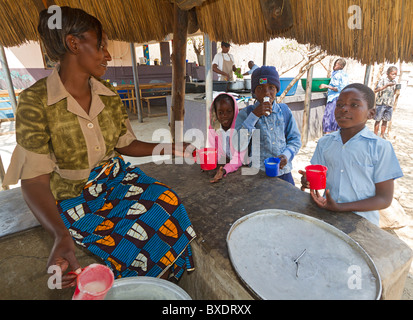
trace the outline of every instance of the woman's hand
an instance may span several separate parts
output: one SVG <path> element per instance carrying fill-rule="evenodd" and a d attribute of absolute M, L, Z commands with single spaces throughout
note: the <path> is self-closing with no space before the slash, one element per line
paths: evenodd
<path fill-rule="evenodd" d="M 175 156 L 187 158 L 193 158 L 193 152 L 196 148 L 196 147 L 189 143 L 187 143 L 183 142 L 183 143 L 172 144 L 172 154 Z"/>
<path fill-rule="evenodd" d="M 339 205 L 332 198 L 329 190 L 326 190 L 326 198 L 322 197 L 317 190 L 310 189 L 310 195 L 317 205 L 320 208 L 332 211 L 341 211 Z"/>
<path fill-rule="evenodd" d="M 301 180 L 301 191 L 305 191 L 305 189 L 309 189 L 310 187 L 310 183 L 307 181 L 306 176 L 306 172 L 302 170 L 297 171 L 302 175 Z"/>
<path fill-rule="evenodd" d="M 224 170 L 223 166 L 220 166 L 219 169 L 218 169 L 216 174 L 212 180 L 210 180 L 211 183 L 215 183 L 222 179 L 224 175 Z"/>
<path fill-rule="evenodd" d="M 67 288 L 72 287 L 76 285 L 76 280 L 77 276 L 81 271 L 81 267 L 77 260 L 75 256 L 75 245 L 73 240 L 70 236 L 64 236 L 59 239 L 55 239 L 54 245 L 51 251 L 48 262 L 47 267 L 54 265 L 61 267 L 62 277 L 62 288 Z M 71 268 L 69 269 L 74 271 L 74 273 L 63 274 L 68 270 L 69 265 Z"/>

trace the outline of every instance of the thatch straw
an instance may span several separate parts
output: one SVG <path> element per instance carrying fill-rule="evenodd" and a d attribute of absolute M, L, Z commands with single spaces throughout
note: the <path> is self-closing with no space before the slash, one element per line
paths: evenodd
<path fill-rule="evenodd" d="M 30 40 L 38 40 L 37 28 L 38 14 L 36 7 L 31 0 L 2 0 L 0 3 L 0 44 L 6 47 L 13 46 L 17 46 L 29 41 Z"/>
<path fill-rule="evenodd" d="M 394 64 L 399 60 L 409 62 L 413 61 L 413 23 L 413 0 L 290 0 L 293 13 L 294 25 L 289 31 L 267 31 L 259 0 L 79 0 L 55 0 L 56 5 L 65 5 L 81 8 L 98 18 L 102 23 L 109 39 L 141 43 L 153 40 L 162 41 L 173 29 L 173 3 L 184 6 L 202 3 L 196 10 L 198 22 L 201 30 L 209 35 L 212 40 L 231 42 L 237 44 L 246 44 L 252 42 L 260 42 L 277 37 L 293 38 L 304 44 L 310 43 L 319 46 L 330 54 L 354 58 L 366 64 L 386 61 Z M 18 45 L 29 40 L 38 40 L 36 32 L 38 13 L 33 2 L 38 0 L 0 0 L 0 43 L 6 46 Z M 352 29 L 347 26 L 352 14 L 347 11 L 351 5 L 360 6 L 362 14 L 362 29 Z"/>
<path fill-rule="evenodd" d="M 173 4 L 168 0 L 68 0 L 55 0 L 56 4 L 60 6 L 68 6 L 81 8 L 99 19 L 108 35 L 109 39 L 140 43 L 152 40 L 163 40 L 173 29 Z"/>

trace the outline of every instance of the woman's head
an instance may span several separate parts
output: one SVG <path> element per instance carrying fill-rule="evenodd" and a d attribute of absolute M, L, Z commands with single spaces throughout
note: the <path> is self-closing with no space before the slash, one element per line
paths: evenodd
<path fill-rule="evenodd" d="M 70 49 L 67 43 L 67 36 L 71 35 L 81 39 L 84 37 L 84 33 L 90 31 L 94 31 L 97 38 L 97 46 L 100 47 L 102 41 L 103 31 L 102 26 L 99 20 L 80 9 L 67 7 L 65 6 L 60 8 L 61 10 L 61 28 L 56 28 L 50 29 L 48 23 L 50 18 L 52 17 L 53 13 L 48 13 L 47 9 L 40 12 L 39 18 L 38 31 L 45 48 L 47 54 L 52 61 L 60 61 Z"/>
<path fill-rule="evenodd" d="M 333 69 L 335 71 L 344 69 L 345 65 L 346 67 L 346 63 L 345 59 L 341 58 L 340 58 L 336 60 L 334 64 Z"/>

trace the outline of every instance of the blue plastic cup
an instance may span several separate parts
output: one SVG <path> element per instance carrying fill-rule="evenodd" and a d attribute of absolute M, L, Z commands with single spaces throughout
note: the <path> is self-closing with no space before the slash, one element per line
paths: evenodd
<path fill-rule="evenodd" d="M 267 176 L 272 177 L 277 177 L 279 174 L 279 167 L 281 159 L 279 158 L 274 157 L 270 157 L 270 158 L 265 159 L 264 163 Z"/>

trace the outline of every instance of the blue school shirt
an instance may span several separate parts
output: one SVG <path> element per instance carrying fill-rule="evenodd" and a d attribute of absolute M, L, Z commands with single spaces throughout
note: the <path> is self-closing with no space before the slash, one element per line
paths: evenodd
<path fill-rule="evenodd" d="M 235 126 L 236 132 L 241 142 L 241 150 L 245 149 L 243 142 L 253 140 L 251 159 L 251 165 L 265 171 L 264 160 L 270 157 L 276 157 L 284 154 L 288 160 L 287 164 L 284 168 L 279 170 L 279 176 L 291 172 L 292 168 L 292 161 L 294 157 L 298 152 L 301 146 L 301 137 L 300 132 L 291 111 L 287 105 L 282 106 L 273 101 L 272 113 L 268 116 L 257 117 L 252 111 L 261 103 L 257 101 L 254 105 L 243 109 L 238 114 Z M 259 151 L 254 142 L 254 138 L 252 138 L 255 133 L 259 133 Z M 285 119 L 284 114 L 288 117 Z"/>
<path fill-rule="evenodd" d="M 327 167 L 327 184 L 326 188 L 330 190 L 332 198 L 338 203 L 352 202 L 369 198 L 375 196 L 375 184 L 392 179 L 401 178 L 403 174 L 391 143 L 378 137 L 366 127 L 343 145 L 340 133 L 340 130 L 322 137 L 318 142 L 315 152 L 311 160 L 311 164 L 319 164 Z M 377 210 L 365 212 L 354 212 L 367 219 L 373 223 L 379 226 L 379 212 Z"/>

